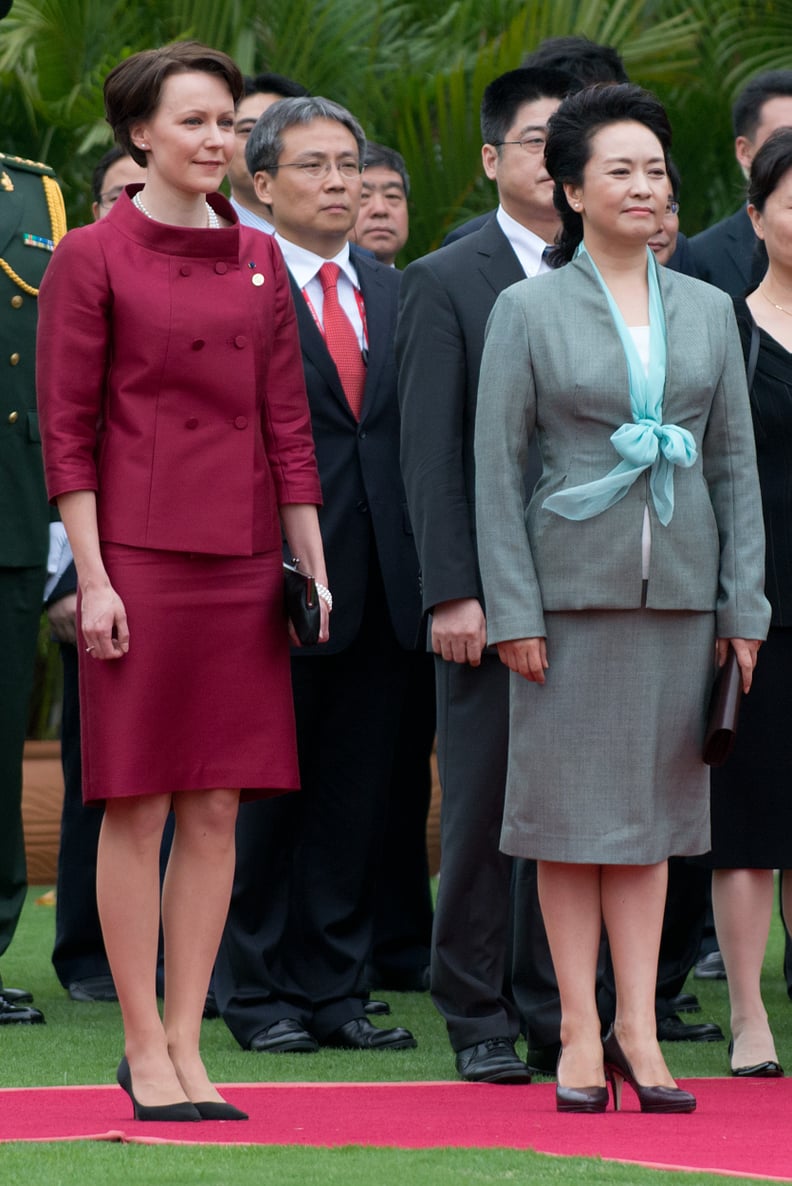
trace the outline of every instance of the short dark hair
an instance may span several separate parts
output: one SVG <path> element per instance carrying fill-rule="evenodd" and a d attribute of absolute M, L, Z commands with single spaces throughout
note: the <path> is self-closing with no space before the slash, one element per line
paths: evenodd
<path fill-rule="evenodd" d="M 545 98 L 563 99 L 572 90 L 578 89 L 578 85 L 571 75 L 563 71 L 547 68 L 529 68 L 521 67 L 502 74 L 488 84 L 483 93 L 480 111 L 481 134 L 484 143 L 495 145 L 503 141 L 514 122 L 518 110 L 522 104 Z"/>
<path fill-rule="evenodd" d="M 673 160 L 666 153 L 666 166 L 671 192 L 675 200 L 679 200 L 681 188 L 681 175 L 678 168 Z"/>
<path fill-rule="evenodd" d="M 404 189 L 405 195 L 409 197 L 410 187 L 410 179 L 403 156 L 397 151 L 387 146 L 368 140 L 363 159 L 364 165 L 368 168 L 382 167 L 396 173 L 400 176 Z"/>
<path fill-rule="evenodd" d="M 115 145 L 104 153 L 95 166 L 92 175 L 92 194 L 95 202 L 100 204 L 106 173 L 113 164 L 129 155 L 120 145 Z"/>
<path fill-rule="evenodd" d="M 629 79 L 622 58 L 614 47 L 594 42 L 585 37 L 573 35 L 544 39 L 535 50 L 526 55 L 522 63 L 524 67 L 546 67 L 563 70 L 571 74 L 585 86 L 600 82 L 628 83 Z"/>
<path fill-rule="evenodd" d="M 161 48 L 141 51 L 123 60 L 110 71 L 104 82 L 104 97 L 106 118 L 113 130 L 117 143 L 137 164 L 146 167 L 147 157 L 132 141 L 130 131 L 133 125 L 150 117 L 158 106 L 165 79 L 174 74 L 196 71 L 217 75 L 227 84 L 235 104 L 239 101 L 243 87 L 241 72 L 229 56 L 195 41 L 173 42 Z"/>
<path fill-rule="evenodd" d="M 768 101 L 776 97 L 792 97 L 792 69 L 779 69 L 762 73 L 751 79 L 737 96 L 732 108 L 732 121 L 735 138 L 742 136 L 752 140 L 761 121 L 762 106 Z"/>
<path fill-rule="evenodd" d="M 243 76 L 243 97 L 261 93 L 278 95 L 282 98 L 297 97 L 308 95 L 308 90 L 300 83 L 278 73 L 263 72 L 253 76 Z"/>
<path fill-rule="evenodd" d="M 751 165 L 748 192 L 748 201 L 761 213 L 764 209 L 767 200 L 778 186 L 783 177 L 792 167 L 792 128 L 780 128 L 770 135 L 753 157 Z"/>
<path fill-rule="evenodd" d="M 557 241 L 555 263 L 569 262 L 583 236 L 582 216 L 571 208 L 564 191 L 564 184 L 581 185 L 585 167 L 590 157 L 592 137 L 604 126 L 625 121 L 639 122 L 648 128 L 660 141 L 667 167 L 671 143 L 671 127 L 663 105 L 653 94 L 633 84 L 599 84 L 582 90 L 564 100 L 549 121 L 545 158 L 547 169 L 554 181 L 554 203 L 561 217 L 562 228 Z"/>
<path fill-rule="evenodd" d="M 282 134 L 291 126 L 309 124 L 318 119 L 334 120 L 347 128 L 353 135 L 357 143 L 360 160 L 364 159 L 366 144 L 365 134 L 359 122 L 347 109 L 336 103 L 320 96 L 305 96 L 284 99 L 271 105 L 257 120 L 251 131 L 246 144 L 245 153 L 246 164 L 251 175 L 277 165 L 283 149 Z"/>

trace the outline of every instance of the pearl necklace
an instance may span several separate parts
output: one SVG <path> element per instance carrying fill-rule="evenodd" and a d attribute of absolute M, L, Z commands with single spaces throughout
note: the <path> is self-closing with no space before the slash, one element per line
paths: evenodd
<path fill-rule="evenodd" d="M 765 298 L 773 307 L 787 315 L 792 316 L 792 311 L 774 302 L 764 290 L 763 285 L 759 285 L 759 290 Z"/>
<path fill-rule="evenodd" d="M 205 207 L 207 215 L 208 229 L 217 229 L 221 226 L 218 216 L 206 200 Z M 157 221 L 144 205 L 139 192 L 135 192 L 132 201 L 136 208 L 148 218 L 153 221 Z"/>

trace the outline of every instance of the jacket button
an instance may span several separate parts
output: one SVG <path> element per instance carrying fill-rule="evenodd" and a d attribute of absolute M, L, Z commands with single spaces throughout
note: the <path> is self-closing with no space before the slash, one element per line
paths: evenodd
<path fill-rule="evenodd" d="M 16 423 L 19 417 L 19 413 L 16 411 L 12 411 L 8 417 L 8 423 L 12 424 Z"/>
<path fill-rule="evenodd" d="M 15 294 L 11 299 L 10 303 L 12 307 L 16 309 L 21 308 L 24 302 L 23 298 L 20 294 Z"/>
<path fill-rule="evenodd" d="M 369 508 L 368 509 L 368 504 L 364 501 L 359 501 L 356 505 L 356 509 L 361 513 L 367 513 Z"/>
<path fill-rule="evenodd" d="M 19 365 L 20 357 L 19 353 L 15 352 L 10 355 L 9 360 L 10 365 L 13 366 Z"/>
<path fill-rule="evenodd" d="M 237 335 L 234 339 L 234 345 L 239 349 L 243 349 L 247 344 L 247 337 L 244 335 Z"/>
<path fill-rule="evenodd" d="M 228 271 L 228 267 L 226 263 L 222 262 L 217 262 L 215 265 L 215 272 L 220 275 L 224 274 Z"/>
<path fill-rule="evenodd" d="M 204 348 L 205 344 L 205 340 L 198 338 L 200 339 L 195 339 L 192 343 L 192 348 L 194 351 L 198 351 Z"/>
<path fill-rule="evenodd" d="M 197 428 L 199 422 L 197 418 L 191 416 L 185 423 L 185 427 L 192 430 Z"/>
<path fill-rule="evenodd" d="M 190 265 L 185 264 L 180 267 L 180 274 L 186 277 L 191 275 L 192 269 Z"/>
<path fill-rule="evenodd" d="M 237 429 L 242 430 L 246 428 L 248 424 L 248 419 L 244 416 L 237 416 L 234 421 L 234 425 Z"/>
<path fill-rule="evenodd" d="M 365 430 L 361 430 L 358 435 L 360 440 L 365 440 L 367 436 L 367 432 Z"/>

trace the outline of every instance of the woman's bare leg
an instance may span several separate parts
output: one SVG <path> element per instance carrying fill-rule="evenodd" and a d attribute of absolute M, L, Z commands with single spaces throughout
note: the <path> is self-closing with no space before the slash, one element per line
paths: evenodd
<path fill-rule="evenodd" d="M 166 1037 L 159 1014 L 156 995 L 156 974 L 160 911 L 159 859 L 162 835 L 171 801 L 167 794 L 107 800 L 97 854 L 97 900 L 106 950 L 119 1000 L 124 1025 L 125 1045 L 136 1099 L 148 1107 L 184 1101 L 186 1097 L 170 1059 Z"/>
<path fill-rule="evenodd" d="M 649 866 L 602 866 L 602 909 L 613 964 L 616 993 L 614 1032 L 640 1084 L 648 1086 L 675 1086 L 657 1041 L 656 1030 L 655 997 L 659 948 L 667 888 L 667 861 Z"/>
<path fill-rule="evenodd" d="M 713 871 L 712 895 L 716 932 L 727 975 L 731 1014 L 731 1030 L 734 1047 L 731 1061 L 733 1067 L 751 1066 L 766 1061 L 778 1061 L 761 993 L 760 978 L 774 904 L 774 886 L 773 871 L 769 869 L 720 869 Z"/>
<path fill-rule="evenodd" d="M 228 911 L 235 866 L 235 827 L 239 797 L 237 790 L 184 791 L 172 796 L 176 822 L 164 886 L 162 911 L 165 954 L 165 1000 L 164 1023 L 169 1053 L 186 1096 L 194 1102 L 208 1102 L 222 1099 L 208 1078 L 199 1053 L 201 1020 L 211 974 Z"/>
<path fill-rule="evenodd" d="M 596 1005 L 596 974 L 601 931 L 600 866 L 584 865 L 538 861 L 538 893 L 561 999 L 561 1032 L 562 1054 L 558 1072 L 559 1083 L 565 1087 L 591 1087 L 605 1084 L 601 1038 L 601 1026 Z"/>

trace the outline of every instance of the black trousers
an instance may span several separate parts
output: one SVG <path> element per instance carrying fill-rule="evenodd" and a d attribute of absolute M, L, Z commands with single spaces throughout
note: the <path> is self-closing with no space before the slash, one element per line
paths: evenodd
<path fill-rule="evenodd" d="M 230 911 L 215 969 L 215 997 L 227 1025 L 244 1048 L 261 1029 L 285 1017 L 296 1018 L 322 1039 L 347 1021 L 362 1015 L 360 996 L 364 965 L 372 946 L 375 882 L 400 715 L 407 679 L 407 653 L 401 650 L 384 615 L 382 590 L 372 581 L 362 626 L 354 643 L 339 655 L 294 656 L 292 668 L 302 791 L 241 807 L 237 833 L 237 867 Z"/>
<path fill-rule="evenodd" d="M 21 810 L 23 749 L 26 735 L 43 590 L 46 574 L 44 567 L 4 568 L 0 569 L 0 645 L 3 649 L 0 664 L 0 957 L 6 951 L 14 935 L 24 902 L 27 886 L 24 841 Z"/>

